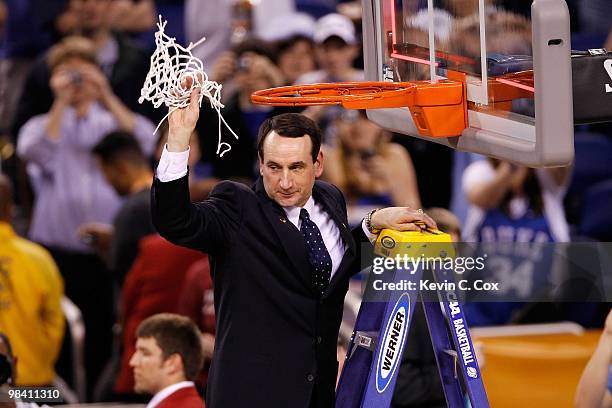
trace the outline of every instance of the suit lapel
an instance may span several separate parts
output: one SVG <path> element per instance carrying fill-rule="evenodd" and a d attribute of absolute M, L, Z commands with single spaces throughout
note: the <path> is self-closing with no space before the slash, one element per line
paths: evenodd
<path fill-rule="evenodd" d="M 308 289 L 314 294 L 315 290 L 311 270 L 306 251 L 302 234 L 287 218 L 286 214 L 282 208 L 267 196 L 260 177 L 257 181 L 254 187 L 259 201 L 263 209 L 264 214 L 278 237 L 281 244 L 285 252 L 293 265 L 296 272 L 299 278 Z"/>
<path fill-rule="evenodd" d="M 339 230 L 347 251 L 355 252 L 354 241 L 351 232 L 347 225 L 347 217 L 342 208 L 337 201 L 337 198 L 335 198 L 328 193 L 316 183 L 313 189 L 313 196 L 316 202 L 321 203 L 327 213 L 331 216 Z"/>
<path fill-rule="evenodd" d="M 335 288 L 349 270 L 351 264 L 356 253 L 356 244 L 349 228 L 348 228 L 346 215 L 338 201 L 338 197 L 334 197 L 315 183 L 313 190 L 313 196 L 316 202 L 321 203 L 330 216 L 331 216 L 339 230 L 345 246 L 345 252 L 338 268 L 336 272 L 332 278 L 324 295 L 326 297 L 335 290 Z"/>
<path fill-rule="evenodd" d="M 260 177 L 255 184 L 254 189 L 261 204 L 265 215 L 279 239 L 281 244 L 296 270 L 301 281 L 315 294 L 316 290 L 313 283 L 312 272 L 301 232 L 288 220 L 284 211 L 280 206 L 268 197 Z M 340 282 L 349 269 L 354 257 L 357 252 L 354 239 L 348 227 L 346 217 L 341 206 L 337 201 L 339 197 L 334 197 L 315 182 L 313 189 L 313 197 L 317 203 L 321 204 L 334 221 L 339 230 L 345 245 L 345 252 L 338 269 L 334 275 L 323 297 L 325 297 L 334 290 L 336 285 Z"/>

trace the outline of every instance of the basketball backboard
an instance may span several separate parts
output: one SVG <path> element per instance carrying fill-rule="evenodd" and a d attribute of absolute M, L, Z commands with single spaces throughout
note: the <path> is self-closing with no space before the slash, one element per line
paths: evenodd
<path fill-rule="evenodd" d="M 368 109 L 368 117 L 386 129 L 440 143 L 460 150 L 479 153 L 532 167 L 562 166 L 571 163 L 574 155 L 569 13 L 565 0 L 533 0 L 530 18 L 506 10 L 492 0 L 363 0 L 363 27 L 366 80 L 395 82 L 465 77 L 468 103 L 468 127 L 459 135 L 432 138 L 420 134 L 408 108 Z"/>

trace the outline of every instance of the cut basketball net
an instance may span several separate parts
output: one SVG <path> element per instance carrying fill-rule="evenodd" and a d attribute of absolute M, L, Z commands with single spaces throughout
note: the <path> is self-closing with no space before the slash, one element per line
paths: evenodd
<path fill-rule="evenodd" d="M 169 112 L 160 122 L 155 130 L 155 134 L 161 125 L 175 110 L 187 107 L 190 103 L 190 96 L 193 90 L 197 88 L 201 90 L 198 102 L 200 107 L 205 96 L 216 111 L 219 117 L 217 154 L 221 157 L 232 149 L 229 144 L 221 141 L 221 124 L 222 122 L 237 140 L 237 135 L 229 126 L 222 116 L 220 111 L 224 106 L 221 102 L 221 91 L 222 85 L 214 81 L 208 80 L 208 75 L 204 72 L 202 61 L 191 54 L 191 50 L 201 44 L 206 38 L 200 39 L 197 43 L 192 43 L 186 48 L 176 43 L 176 39 L 168 36 L 164 31 L 167 23 L 159 15 L 158 30 L 155 34 L 156 49 L 151 58 L 151 65 L 141 92 L 139 100 L 141 104 L 146 100 L 151 102 L 156 109 L 163 104 L 169 108 Z"/>

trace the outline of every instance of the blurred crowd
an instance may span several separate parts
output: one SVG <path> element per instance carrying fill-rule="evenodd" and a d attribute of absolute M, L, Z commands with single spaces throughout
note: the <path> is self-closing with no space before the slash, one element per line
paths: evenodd
<path fill-rule="evenodd" d="M 214 300 L 207 255 L 168 244 L 156 234 L 150 219 L 150 188 L 155 164 L 163 148 L 166 131 L 152 132 L 165 112 L 137 103 L 154 47 L 153 35 L 158 13 L 169 20 L 167 31 L 184 44 L 207 38 L 193 53 L 202 60 L 210 79 L 223 84 L 223 117 L 240 138 L 223 135 L 233 148 L 223 159 L 216 156 L 218 117 L 214 109 L 204 104 L 190 148 L 190 189 L 193 202 L 204 199 L 219 180 L 232 179 L 251 185 L 258 173 L 255 144 L 259 126 L 267 117 L 297 109 L 255 105 L 248 98 L 254 90 L 294 84 L 364 80 L 360 1 L 327 0 L 157 0 L 0 0 L 0 239 L 0 331 L 11 344 L 17 367 L 13 380 L 20 385 L 51 385 L 62 379 L 78 401 L 148 401 L 141 392 L 156 393 L 156 388 L 135 387 L 134 371 L 147 347 L 137 348 L 138 339 L 155 335 L 138 335 L 143 320 L 162 312 L 187 316 L 197 325 L 203 362 L 196 375 L 188 374 L 203 395 L 215 337 Z M 530 169 L 506 162 L 454 151 L 441 145 L 388 132 L 368 120 L 365 112 L 331 107 L 309 107 L 302 112 L 318 122 L 324 133 L 325 168 L 322 178 L 340 187 L 348 201 L 350 222 L 357 224 L 371 209 L 386 206 L 427 207 L 440 226 L 460 240 L 480 242 L 539 242 L 608 241 L 611 234 L 612 173 L 607 163 L 612 152 L 612 129 L 604 125 L 576 128 L 577 158 L 573 166 L 560 169 Z M 569 0 L 576 46 L 584 48 L 612 47 L 612 11 L 608 0 Z M 471 310 L 473 324 L 492 325 L 529 321 L 520 304 L 508 309 Z M 448 10 L 459 25 L 470 28 L 475 0 L 448 1 Z M 394 406 L 406 407 L 441 398 L 438 389 L 418 395 L 399 389 Z M 494 0 L 489 4 L 519 19 L 529 17 L 528 1 Z M 581 308 L 579 323 L 593 328 L 603 324 L 605 307 Z M 436 364 L 432 353 L 407 353 L 408 364 Z M 78 323 L 84 330 L 84 339 L 78 338 Z M 72 318 L 76 308 L 83 320 Z"/>

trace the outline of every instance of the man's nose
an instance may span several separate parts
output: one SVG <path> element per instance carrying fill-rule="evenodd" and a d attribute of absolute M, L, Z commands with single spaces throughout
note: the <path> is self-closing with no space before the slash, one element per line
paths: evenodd
<path fill-rule="evenodd" d="M 281 189 L 287 190 L 291 188 L 293 184 L 293 181 L 290 173 L 288 170 L 284 170 L 281 176 L 280 185 Z"/>
<path fill-rule="evenodd" d="M 131 367 L 135 367 L 137 364 L 137 356 L 135 352 L 130 359 L 129 362 L 129 366 Z"/>

